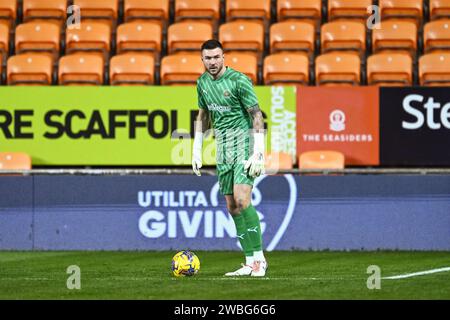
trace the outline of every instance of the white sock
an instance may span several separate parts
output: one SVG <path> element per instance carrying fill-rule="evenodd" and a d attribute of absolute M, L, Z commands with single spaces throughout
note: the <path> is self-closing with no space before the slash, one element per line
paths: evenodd
<path fill-rule="evenodd" d="M 259 261 L 265 261 L 265 258 L 262 250 L 260 251 L 254 251 L 254 260 Z"/>
<path fill-rule="evenodd" d="M 254 256 L 246 256 L 246 265 L 252 266 L 254 261 Z"/>

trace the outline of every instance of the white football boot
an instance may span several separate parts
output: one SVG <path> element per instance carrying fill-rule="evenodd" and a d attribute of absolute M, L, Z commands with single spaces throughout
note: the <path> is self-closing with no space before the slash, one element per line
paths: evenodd
<path fill-rule="evenodd" d="M 241 265 L 242 267 L 237 270 L 233 272 L 229 272 L 224 275 L 226 276 L 232 277 L 235 276 L 249 276 L 252 274 L 253 268 L 253 267 L 242 263 Z"/>
<path fill-rule="evenodd" d="M 268 269 L 268 264 L 266 260 L 257 261 L 256 259 L 253 264 L 253 269 L 251 275 L 253 277 L 264 277 L 267 269 Z"/>

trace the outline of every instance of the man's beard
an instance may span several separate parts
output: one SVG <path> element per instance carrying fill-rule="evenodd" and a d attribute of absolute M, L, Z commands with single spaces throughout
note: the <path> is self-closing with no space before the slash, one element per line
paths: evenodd
<path fill-rule="evenodd" d="M 212 75 L 216 75 L 220 72 L 222 68 L 221 67 L 219 68 L 220 67 L 216 67 L 214 68 L 210 68 L 209 71 Z M 213 69 L 214 71 L 211 70 Z"/>

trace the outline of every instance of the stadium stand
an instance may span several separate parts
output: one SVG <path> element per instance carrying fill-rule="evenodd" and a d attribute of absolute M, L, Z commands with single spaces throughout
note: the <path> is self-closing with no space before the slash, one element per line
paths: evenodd
<path fill-rule="evenodd" d="M 252 80 L 253 84 L 257 84 L 259 76 L 258 71 L 257 60 L 255 56 L 247 53 L 234 52 L 226 55 L 226 60 L 228 66 L 245 74 Z"/>
<path fill-rule="evenodd" d="M 213 29 L 211 25 L 200 22 L 195 22 L 187 21 L 185 22 L 181 22 L 175 23 L 169 26 L 168 31 L 167 40 L 168 46 L 168 50 L 169 54 L 190 52 L 195 51 L 200 54 L 200 48 L 203 42 L 213 37 Z"/>
<path fill-rule="evenodd" d="M 379 0 L 379 8 L 382 21 L 389 19 L 400 19 L 414 22 L 418 25 L 422 22 L 423 12 L 423 0 Z"/>
<path fill-rule="evenodd" d="M 18 25 L 15 32 L 15 50 L 16 54 L 27 52 L 40 52 L 49 54 L 54 58 L 58 58 L 60 50 L 60 43 L 61 39 L 60 34 L 61 32 L 59 26 L 51 22 L 39 21 L 32 21 Z"/>
<path fill-rule="evenodd" d="M 169 0 L 154 0 L 150 1 L 144 0 L 124 0 L 123 7 L 124 5 L 124 21 L 127 22 L 132 20 L 147 21 L 151 21 L 160 24 L 163 30 L 163 34 L 166 34 L 167 28 L 168 23 L 169 25 Z"/>
<path fill-rule="evenodd" d="M 262 58 L 264 47 L 264 30 L 262 25 L 258 23 L 250 21 L 235 21 L 222 24 L 219 28 L 219 40 L 222 44 L 225 52 L 231 52 L 236 51 L 245 52 L 249 52 L 253 54 L 257 57 L 259 66 L 262 62 Z"/>
<path fill-rule="evenodd" d="M 278 21 L 293 20 L 297 20 L 306 22 L 310 23 L 317 28 L 320 24 L 322 19 L 322 4 L 321 0 L 277 0 L 277 13 Z"/>
<path fill-rule="evenodd" d="M 434 20 L 444 18 L 450 18 L 450 0 L 429 0 L 429 18 L 430 20 Z"/>
<path fill-rule="evenodd" d="M 116 42 L 116 49 L 118 54 L 129 52 L 133 52 L 151 55 L 154 59 L 155 63 L 159 66 L 162 47 L 162 32 L 161 25 L 146 21 L 133 21 L 119 25 L 117 29 Z"/>
<path fill-rule="evenodd" d="M 390 51 L 405 52 L 409 53 L 414 58 L 417 54 L 417 43 L 418 39 L 417 30 L 417 26 L 413 22 L 398 20 L 390 20 L 386 21 L 381 21 L 379 29 L 374 29 L 372 33 L 372 47 L 374 53 Z"/>
<path fill-rule="evenodd" d="M 429 53 L 424 55 L 419 58 L 419 73 L 420 85 L 427 86 L 450 86 L 450 53 Z"/>
<path fill-rule="evenodd" d="M 199 58 L 198 54 L 194 54 L 190 53 L 192 54 L 174 55 L 165 56 L 161 62 L 161 67 L 160 76 L 162 85 L 195 85 L 198 78 L 204 71 L 203 64 Z"/>
<path fill-rule="evenodd" d="M 328 20 L 331 21 L 339 19 L 351 19 L 360 21 L 365 22 L 369 15 L 367 8 L 372 4 L 372 0 L 328 0 Z"/>
<path fill-rule="evenodd" d="M 39 20 L 52 21 L 56 22 L 58 25 L 62 26 L 64 23 L 67 16 L 67 0 L 23 0 L 23 21 L 25 22 L 37 19 Z"/>
<path fill-rule="evenodd" d="M 368 57 L 367 64 L 367 71 L 368 85 L 391 86 L 410 86 L 413 82 L 413 62 L 410 55 L 403 53 L 378 53 Z"/>
<path fill-rule="evenodd" d="M 264 69 L 263 76 L 265 85 L 306 85 L 309 81 L 309 64 L 307 56 L 288 53 L 277 53 L 265 57 L 264 64 Z"/>
<path fill-rule="evenodd" d="M 104 81 L 104 61 L 102 57 L 98 55 L 94 55 L 87 53 L 78 53 L 64 56 L 59 60 L 58 81 L 60 85 L 102 85 Z"/>
<path fill-rule="evenodd" d="M 270 30 L 270 51 L 272 54 L 281 52 L 298 53 L 305 53 L 311 61 L 315 51 L 315 37 L 314 26 L 308 22 L 300 21 L 283 21 L 271 25 Z"/>
<path fill-rule="evenodd" d="M 77 52 L 85 52 L 93 54 L 101 54 L 105 59 L 109 59 L 111 44 L 111 29 L 109 25 L 101 22 L 94 21 L 90 21 L 81 24 L 80 28 L 67 29 L 66 36 L 66 54 L 69 54 Z"/>
<path fill-rule="evenodd" d="M 262 24 L 267 30 L 271 17 L 271 0 L 225 0 L 226 4 L 226 21 L 229 22 L 237 20 L 247 20 L 256 21 Z"/>
<path fill-rule="evenodd" d="M 90 0 L 73 0 L 73 5 L 80 7 L 81 15 L 81 20 L 84 21 L 91 20 L 102 21 L 107 23 L 114 29 L 117 23 L 118 16 L 119 10 L 119 0 L 98 0 L 94 1 Z"/>
<path fill-rule="evenodd" d="M 110 85 L 152 85 L 154 82 L 154 60 L 153 56 L 139 53 L 127 53 L 125 54 L 117 55 L 111 58 L 110 65 Z"/>
<path fill-rule="evenodd" d="M 25 170 L 30 170 L 32 167 L 31 157 L 28 154 L 20 152 L 0 152 L 0 170 L 18 170 L 22 169 Z"/>
<path fill-rule="evenodd" d="M 334 51 L 349 51 L 358 53 L 362 58 L 365 53 L 366 45 L 366 27 L 364 23 L 356 21 L 339 21 L 324 23 L 321 28 L 321 49 L 322 53 Z"/>
<path fill-rule="evenodd" d="M 237 53 L 252 54 L 257 58 L 257 71 L 253 71 L 253 62 L 245 72 L 260 85 L 272 83 L 299 83 L 307 85 L 315 85 L 322 82 L 316 79 L 316 62 L 321 54 L 329 53 L 358 52 L 360 60 L 360 78 L 356 85 L 376 84 L 381 85 L 420 85 L 418 59 L 424 54 L 435 52 L 445 52 L 450 50 L 450 0 L 279 0 L 275 1 L 231 0 L 198 1 L 193 0 L 20 0 L 1 0 L 0 5 L 0 60 L 2 64 L 2 84 L 7 83 L 7 57 L 26 52 L 49 53 L 55 57 L 53 68 L 58 69 L 58 57 L 79 52 L 102 55 L 104 63 L 104 84 L 111 84 L 109 63 L 114 56 L 126 53 L 147 54 L 153 57 L 153 85 L 160 85 L 161 58 L 180 52 L 198 51 L 201 44 L 206 38 L 216 38 L 223 43 L 227 58 Z M 388 69 L 389 76 L 376 72 L 374 77 L 373 68 L 382 62 L 379 53 L 389 53 L 394 62 L 399 56 L 394 53 L 408 53 L 412 58 L 412 82 L 409 82 L 409 72 L 397 79 L 396 70 Z M 302 58 L 288 58 L 302 66 L 293 73 L 265 72 L 265 61 L 285 61 L 277 56 L 271 56 L 279 53 L 306 55 L 309 59 L 309 67 L 305 69 Z M 66 21 L 68 13 L 66 9 L 68 5 L 78 5 L 81 9 L 82 21 L 81 28 L 66 27 L 62 22 Z M 367 7 L 374 4 L 379 6 L 382 20 L 379 26 L 368 30 L 365 19 L 371 14 Z M 407 59 L 397 66 L 405 71 L 411 60 Z M 236 61 L 224 60 L 231 65 Z M 371 79 L 366 73 L 371 69 Z M 337 82 L 330 82 L 326 85 L 333 85 Z M 369 58 L 372 64 L 368 66 Z"/>
<path fill-rule="evenodd" d="M 43 54 L 25 53 L 9 57 L 7 64 L 7 81 L 8 85 L 49 85 L 52 83 L 53 69 L 53 60 L 50 56 Z"/>
<path fill-rule="evenodd" d="M 4 65 L 7 58 L 9 54 L 9 45 L 10 39 L 9 26 L 6 24 L 0 24 L 0 65 Z"/>
<path fill-rule="evenodd" d="M 317 150 L 304 152 L 299 156 L 299 168 L 302 169 L 344 169 L 345 165 L 345 158 L 343 153 L 337 151 L 325 150 Z"/>
<path fill-rule="evenodd" d="M 265 153 L 265 168 L 267 173 L 270 173 L 272 171 L 293 169 L 293 162 L 292 157 L 288 154 L 284 152 L 273 152 L 269 153 Z"/>
<path fill-rule="evenodd" d="M 213 31 L 217 36 L 219 22 L 220 18 L 220 0 L 199 1 L 197 0 L 175 0 L 174 15 L 175 22 L 188 21 L 192 21 L 208 23 L 213 29 Z"/>
<path fill-rule="evenodd" d="M 3 0 L 1 1 L 0 2 L 0 23 L 4 23 L 10 26 L 10 27 L 14 27 L 16 23 L 18 5 L 18 1 L 16 0 Z"/>
<path fill-rule="evenodd" d="M 349 53 L 338 53 L 333 52 L 329 53 L 323 54 L 316 58 L 316 67 L 315 76 L 317 85 L 351 86 L 360 84 L 361 70 L 361 63 L 360 59 L 357 55 Z"/>
<path fill-rule="evenodd" d="M 442 19 L 429 22 L 424 25 L 424 30 L 423 34 L 424 40 L 424 52 L 426 53 L 434 51 L 450 51 L 450 19 Z"/>

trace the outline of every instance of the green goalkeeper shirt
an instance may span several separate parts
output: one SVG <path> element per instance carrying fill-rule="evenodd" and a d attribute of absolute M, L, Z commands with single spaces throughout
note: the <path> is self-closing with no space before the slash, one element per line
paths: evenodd
<path fill-rule="evenodd" d="M 218 148 L 218 157 L 227 149 L 232 148 L 248 146 L 249 136 L 249 131 L 252 127 L 252 120 L 247 110 L 252 107 L 258 104 L 251 80 L 244 74 L 226 66 L 226 70 L 222 76 L 216 80 L 207 72 L 203 73 L 197 81 L 198 107 L 207 110 L 210 116 L 215 135 Z"/>
<path fill-rule="evenodd" d="M 224 74 L 218 79 L 214 80 L 212 76 L 206 71 L 197 81 L 198 104 L 200 108 L 208 110 L 214 129 L 222 131 L 230 129 L 240 129 L 247 130 L 252 128 L 252 120 L 247 110 L 258 103 L 250 78 L 243 74 L 227 66 Z"/>

